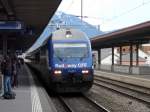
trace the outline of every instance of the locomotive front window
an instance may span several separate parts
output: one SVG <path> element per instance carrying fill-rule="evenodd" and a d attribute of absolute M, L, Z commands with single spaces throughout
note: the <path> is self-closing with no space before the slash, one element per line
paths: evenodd
<path fill-rule="evenodd" d="M 55 57 L 68 58 L 83 58 L 88 56 L 88 48 L 86 43 L 55 43 L 54 46 L 54 55 Z"/>

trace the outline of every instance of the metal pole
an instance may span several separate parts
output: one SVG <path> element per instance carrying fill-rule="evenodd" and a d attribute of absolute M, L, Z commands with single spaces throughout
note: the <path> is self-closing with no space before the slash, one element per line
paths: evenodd
<path fill-rule="evenodd" d="M 112 65 L 114 65 L 114 47 L 112 47 Z"/>
<path fill-rule="evenodd" d="M 98 25 L 98 30 L 100 30 L 100 25 Z"/>
<path fill-rule="evenodd" d="M 7 55 L 7 36 L 4 36 L 3 34 L 3 55 Z"/>
<path fill-rule="evenodd" d="M 133 62 L 133 46 L 131 42 L 130 47 L 130 65 L 129 70 L 130 74 L 132 74 L 132 70 Z"/>
<path fill-rule="evenodd" d="M 98 65 L 100 66 L 98 66 L 100 70 L 101 60 L 101 49 L 99 49 L 98 52 Z"/>
<path fill-rule="evenodd" d="M 120 46 L 120 65 L 122 65 L 122 46 Z"/>
<path fill-rule="evenodd" d="M 112 63 L 111 70 L 114 71 L 114 47 L 112 47 Z"/>
<path fill-rule="evenodd" d="M 133 64 L 133 47 L 131 43 L 130 48 L 130 65 L 132 68 Z"/>
<path fill-rule="evenodd" d="M 139 44 L 136 44 L 136 66 L 139 66 L 139 57 L 138 59 L 139 55 L 139 50 L 138 52 L 139 48 Z"/>
<path fill-rule="evenodd" d="M 83 20 L 83 0 L 81 0 L 81 23 Z"/>
<path fill-rule="evenodd" d="M 3 79 L 3 75 L 1 73 L 0 75 L 1 79 L 0 77 L 1 81 L 0 79 L 1 83 L 0 94 L 0 96 L 3 96 L 4 92 L 4 86 Z"/>

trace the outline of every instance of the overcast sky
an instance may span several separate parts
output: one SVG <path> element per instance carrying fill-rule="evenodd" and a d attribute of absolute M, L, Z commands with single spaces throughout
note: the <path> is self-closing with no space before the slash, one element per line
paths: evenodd
<path fill-rule="evenodd" d="M 150 0 L 82 0 L 83 2 L 83 16 L 88 16 L 88 18 L 84 18 L 84 20 L 94 25 L 101 25 L 101 30 L 103 31 L 107 31 L 114 30 L 122 28 L 129 26 L 147 21 L 149 21 L 150 19 Z M 57 9 L 60 11 L 62 11 L 69 14 L 78 15 L 80 16 L 81 14 L 81 0 L 63 0 L 59 8 Z"/>

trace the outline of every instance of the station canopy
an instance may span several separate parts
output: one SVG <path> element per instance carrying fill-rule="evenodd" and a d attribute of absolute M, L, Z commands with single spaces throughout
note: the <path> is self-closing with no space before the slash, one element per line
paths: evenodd
<path fill-rule="evenodd" d="M 95 37 L 91 38 L 92 48 L 95 49 L 106 48 L 115 47 L 124 46 L 132 44 L 139 44 L 148 43 L 150 39 L 150 21 L 148 21 L 146 22 L 132 26 L 118 30 L 108 33 L 107 33 L 103 35 L 99 35 Z"/>
<path fill-rule="evenodd" d="M 41 34 L 51 18 L 54 14 L 56 10 L 61 2 L 61 0 L 0 0 L 0 22 L 1 26 L 0 31 L 0 43 L 2 46 L 2 39 L 3 37 L 7 37 L 8 39 L 8 44 L 12 44 L 12 43 L 14 44 L 10 46 L 16 47 L 14 48 L 17 49 L 21 48 L 25 50 L 29 48 L 40 35 Z M 19 23 L 21 26 L 21 28 L 20 28 L 22 31 L 18 33 L 17 29 L 13 32 L 12 32 L 13 30 L 11 29 L 19 28 L 19 26 L 15 27 Z M 13 27 L 8 27 L 9 25 L 11 26 L 11 24 L 15 26 Z M 4 29 L 1 28 L 3 27 Z M 0 48 L 1 50 L 1 45 Z"/>

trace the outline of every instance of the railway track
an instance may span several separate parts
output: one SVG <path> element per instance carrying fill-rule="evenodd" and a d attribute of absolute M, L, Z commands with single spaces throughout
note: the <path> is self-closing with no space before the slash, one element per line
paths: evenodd
<path fill-rule="evenodd" d="M 100 86 L 108 89 L 122 94 L 135 99 L 141 102 L 145 103 L 149 105 L 150 103 L 150 89 L 142 87 L 136 85 L 130 84 L 123 82 L 110 79 L 105 78 L 100 76 L 95 75 L 94 80 L 94 85 Z"/>
<path fill-rule="evenodd" d="M 106 108 L 99 104 L 95 101 L 89 97 L 85 95 L 83 95 L 85 99 L 89 102 L 93 103 L 100 111 L 101 112 L 110 112 L 110 111 L 106 109 Z"/>
<path fill-rule="evenodd" d="M 49 90 L 48 86 L 42 81 L 41 82 L 42 84 L 46 90 L 52 102 L 52 104 L 54 104 L 55 109 L 56 107 L 57 112 L 109 112 L 109 111 L 99 104 L 94 101 L 96 100 L 92 100 L 94 99 L 88 97 L 88 95 L 82 94 L 70 94 L 72 93 L 66 94 L 61 94 L 53 93 L 53 92 Z M 37 82 L 38 80 L 41 77 L 37 77 Z M 34 75 L 34 72 L 33 73 Z"/>
<path fill-rule="evenodd" d="M 85 95 L 83 94 L 79 95 L 81 96 L 74 97 L 70 97 L 58 96 L 58 98 L 61 103 L 64 107 L 66 111 L 67 112 L 109 112 L 109 111 L 99 104 L 97 103 L 96 102 Z"/>
<path fill-rule="evenodd" d="M 70 105 L 67 104 L 63 98 L 64 97 L 58 96 L 58 98 L 62 105 L 66 111 L 67 112 L 74 112 Z"/>

